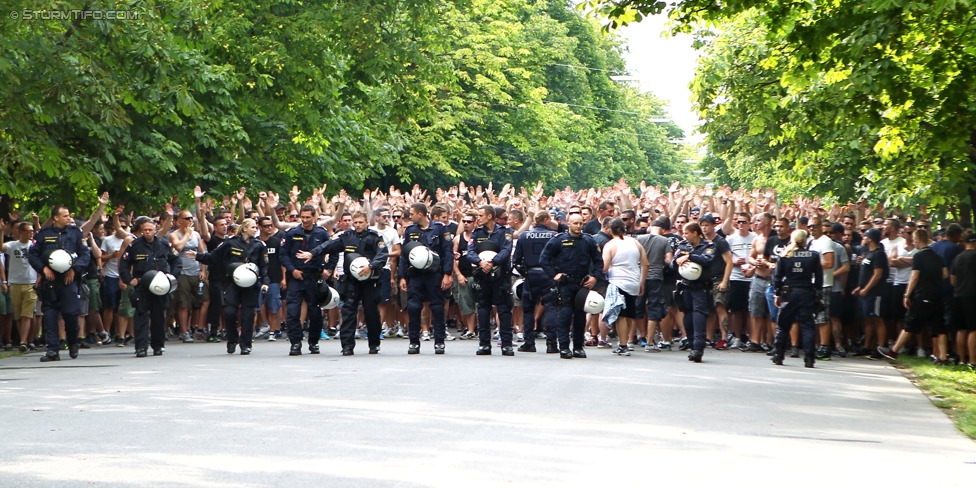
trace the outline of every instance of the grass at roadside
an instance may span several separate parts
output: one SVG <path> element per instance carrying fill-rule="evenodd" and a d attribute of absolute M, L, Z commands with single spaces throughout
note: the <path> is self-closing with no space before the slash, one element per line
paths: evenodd
<path fill-rule="evenodd" d="M 944 410 L 954 422 L 957 428 L 969 438 L 976 440 L 976 373 L 967 366 L 938 366 L 925 359 L 902 357 L 895 364 L 911 371 L 911 380 L 929 395 L 935 405 Z"/>

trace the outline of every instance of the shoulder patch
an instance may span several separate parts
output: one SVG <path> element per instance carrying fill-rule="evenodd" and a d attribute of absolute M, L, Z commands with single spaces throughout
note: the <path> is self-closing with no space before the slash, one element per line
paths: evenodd
<path fill-rule="evenodd" d="M 443 235 L 443 239 L 446 241 L 453 241 L 454 237 L 454 235 L 453 234 L 449 232 L 445 232 Z"/>
<path fill-rule="evenodd" d="M 180 255 L 179 254 L 175 247 L 171 247 L 170 250 L 171 255 L 176 256 Z"/>
<path fill-rule="evenodd" d="M 505 237 L 506 241 L 511 241 L 513 237 L 514 236 L 510 233 L 505 233 Z"/>
<path fill-rule="evenodd" d="M 704 253 L 710 255 L 715 253 L 715 252 L 714 248 L 708 247 L 710 248 L 705 249 Z"/>
<path fill-rule="evenodd" d="M 380 248 L 385 248 L 386 246 L 385 241 L 381 239 L 377 243 L 377 247 Z"/>

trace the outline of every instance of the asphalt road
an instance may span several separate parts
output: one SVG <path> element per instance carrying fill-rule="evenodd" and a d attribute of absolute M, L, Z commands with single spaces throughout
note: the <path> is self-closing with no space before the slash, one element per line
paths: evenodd
<path fill-rule="evenodd" d="M 441 486 L 642 486 L 677 483 L 681 486 L 739 485 L 976 487 L 976 444 L 957 432 L 948 418 L 899 372 L 884 362 L 855 359 L 821 362 L 811 371 L 795 359 L 775 368 L 763 354 L 707 350 L 704 364 L 689 363 L 680 351 L 618 357 L 591 347 L 588 359 L 563 360 L 543 353 L 476 357 L 474 341 L 448 342 L 446 356 L 434 356 L 431 342 L 424 342 L 421 356 L 407 356 L 405 339 L 386 339 L 379 355 L 367 356 L 365 341 L 360 341 L 354 357 L 340 357 L 338 341 L 323 342 L 323 354 L 287 357 L 288 343 L 256 341 L 252 356 L 227 355 L 223 344 L 169 344 L 165 356 L 135 359 L 131 350 L 108 346 L 84 350 L 78 359 L 42 364 L 38 353 L 0 360 L 0 487 L 54 486 Z"/>

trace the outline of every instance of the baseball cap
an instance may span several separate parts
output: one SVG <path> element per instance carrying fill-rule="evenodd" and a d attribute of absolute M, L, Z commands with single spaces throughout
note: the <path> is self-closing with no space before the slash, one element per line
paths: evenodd
<path fill-rule="evenodd" d="M 970 242 L 976 242 L 976 232 L 971 231 L 967 234 L 965 238 L 965 242 L 969 243 Z"/>
<path fill-rule="evenodd" d="M 565 213 L 561 211 L 557 212 L 555 216 L 557 220 L 563 220 L 565 221 L 567 217 L 566 213 Z"/>
<path fill-rule="evenodd" d="M 699 213 L 701 212 L 701 208 L 697 206 L 693 207 L 690 210 L 691 213 Z"/>
<path fill-rule="evenodd" d="M 669 217 L 660 217 L 652 223 L 652 226 L 659 227 L 663 229 L 671 229 L 671 223 Z"/>
<path fill-rule="evenodd" d="M 715 218 L 711 213 L 703 215 L 700 219 L 700 221 L 704 222 L 708 222 L 713 225 L 717 224 Z"/>
<path fill-rule="evenodd" d="M 842 233 L 845 231 L 845 227 L 841 224 L 836 222 L 831 225 L 831 233 Z"/>
<path fill-rule="evenodd" d="M 876 243 L 880 243 L 882 236 L 880 229 L 875 228 L 871 228 L 866 231 L 864 235 L 871 240 Z"/>

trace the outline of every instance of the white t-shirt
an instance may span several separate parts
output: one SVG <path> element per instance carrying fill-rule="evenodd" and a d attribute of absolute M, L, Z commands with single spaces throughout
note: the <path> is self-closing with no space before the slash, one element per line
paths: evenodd
<path fill-rule="evenodd" d="M 883 246 L 886 255 L 890 256 L 893 249 L 897 248 L 899 246 L 904 246 L 905 241 L 903 237 L 899 236 L 894 239 L 890 239 L 886 238 L 881 241 L 881 245 Z M 889 272 L 887 283 L 895 283 L 895 272 Z M 892 271 L 896 268 L 891 268 Z"/>
<path fill-rule="evenodd" d="M 833 240 L 825 235 L 821 235 L 820 237 L 813 240 L 810 244 L 809 249 L 820 253 L 822 263 L 826 254 L 834 255 L 834 249 Z M 833 268 L 827 269 L 826 266 L 823 270 L 823 287 L 833 287 Z"/>
<path fill-rule="evenodd" d="M 631 296 L 639 295 L 641 282 L 640 255 L 639 243 L 633 237 L 625 236 L 622 242 L 616 239 L 610 242 L 616 242 L 616 250 L 607 272 L 608 281 Z"/>
<path fill-rule="evenodd" d="M 748 259 L 752 249 L 752 244 L 756 237 L 755 233 L 750 232 L 744 237 L 737 232 L 725 238 L 731 250 L 733 262 L 740 258 L 744 258 Z M 730 277 L 730 281 L 751 281 L 751 278 L 746 278 L 742 269 L 739 265 L 734 265 Z"/>
<path fill-rule="evenodd" d="M 125 240 L 118 238 L 114 233 L 102 239 L 101 250 L 105 253 L 109 254 L 120 250 Z M 111 278 L 119 278 L 119 273 L 118 267 L 119 261 L 119 257 L 115 257 L 105 262 L 103 269 L 106 277 Z"/>
<path fill-rule="evenodd" d="M 890 274 L 894 276 L 893 283 L 899 285 L 908 283 L 912 272 L 912 266 L 897 268 L 892 266 Z M 893 252 L 895 257 L 899 258 L 904 257 L 909 257 L 913 256 L 918 252 L 918 248 L 914 247 L 910 252 L 906 248 L 906 244 L 902 238 L 903 242 L 895 247 Z"/>
<path fill-rule="evenodd" d="M 6 243 L 8 262 L 6 271 L 9 284 L 27 285 L 25 284 L 33 285 L 37 279 L 37 272 L 30 266 L 29 262 L 28 255 L 32 242 L 22 243 L 19 241 L 11 241 Z"/>
<path fill-rule="evenodd" d="M 400 238 L 398 233 L 393 227 L 388 225 L 382 230 L 375 226 L 369 227 L 381 235 L 383 239 L 388 251 L 392 251 L 394 245 L 400 244 Z M 390 260 L 389 257 L 383 268 L 389 270 L 390 268 Z"/>

